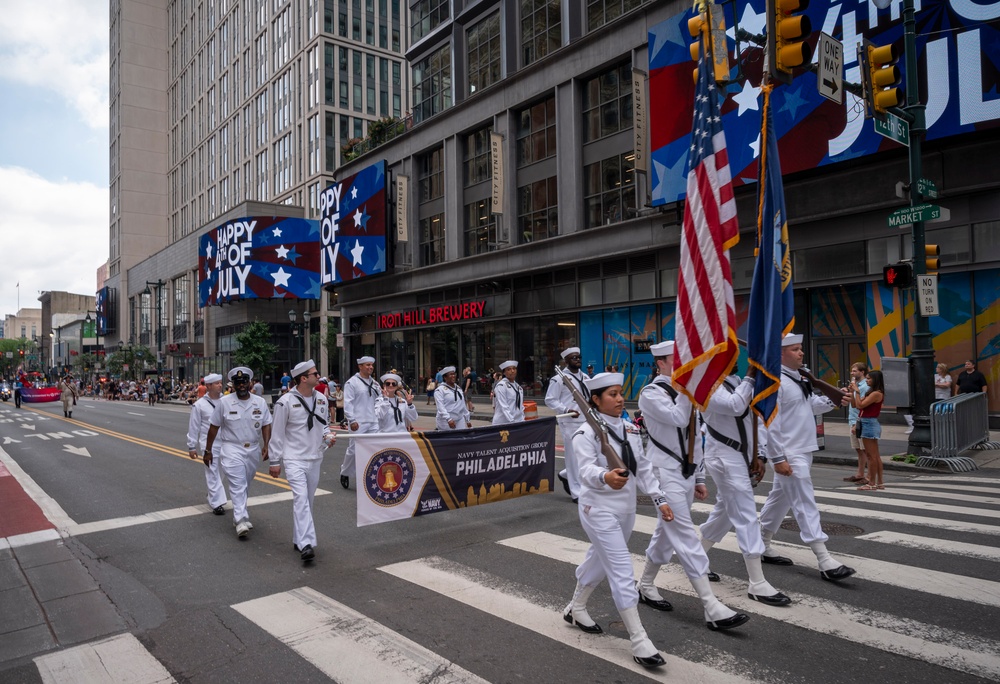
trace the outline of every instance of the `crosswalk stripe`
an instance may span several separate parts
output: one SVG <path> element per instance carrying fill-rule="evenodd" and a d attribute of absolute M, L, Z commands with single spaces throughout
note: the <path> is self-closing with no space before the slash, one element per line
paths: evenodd
<path fill-rule="evenodd" d="M 932 475 L 918 476 L 913 479 L 918 480 L 940 482 L 958 482 L 976 484 L 981 484 L 990 481 L 981 477 L 976 477 L 960 476 L 941 474 L 943 475 Z"/>
<path fill-rule="evenodd" d="M 934 499 L 945 499 L 951 501 L 960 501 L 967 504 L 995 505 L 1000 504 L 1000 498 L 996 497 L 989 497 L 964 494 L 959 498 L 952 492 L 939 492 L 929 491 L 913 488 L 902 488 L 892 487 L 891 491 L 892 495 L 904 495 Z M 853 486 L 849 488 L 840 488 L 840 492 L 847 490 L 852 491 L 857 489 Z M 882 502 L 882 494 L 877 494 L 878 499 L 873 499 L 878 502 Z M 816 491 L 817 496 L 822 495 L 821 491 Z"/>
<path fill-rule="evenodd" d="M 896 563 L 841 553 L 832 549 L 834 557 L 857 570 L 858 577 L 864 580 L 990 606 L 1000 607 L 1000 583 Z M 773 540 L 771 544 L 773 549 L 781 555 L 791 558 L 796 564 L 816 568 L 816 559 L 812 550 L 804 546 Z M 647 516 L 636 516 L 635 531 L 652 535 L 658 520 Z M 712 547 L 741 554 L 734 535 L 727 535 L 726 539 Z"/>
<path fill-rule="evenodd" d="M 901 508 L 909 508 L 938 513 L 973 515 L 980 517 L 1000 519 L 1000 511 L 993 509 L 979 509 L 962 506 L 955 506 L 911 499 L 898 499 L 881 492 L 873 492 L 862 494 L 850 494 L 842 492 L 825 490 L 815 490 L 815 498 L 833 499 L 852 502 L 864 503 Z M 767 497 L 755 497 L 759 500 Z M 887 492 L 896 490 L 884 490 Z"/>
<path fill-rule="evenodd" d="M 858 536 L 856 539 L 879 542 L 934 552 L 945 553 L 994 561 L 1000 561 L 1000 549 L 981 545 L 942 539 L 937 539 L 887 531 L 881 531 Z"/>
<path fill-rule="evenodd" d="M 821 513 L 842 516 L 848 518 L 886 521 L 894 523 L 915 525 L 960 532 L 976 533 L 993 536 L 1000 536 L 1000 525 L 958 521 L 932 517 L 854 507 L 817 503 L 817 508 Z M 710 513 L 715 505 L 696 502 L 692 506 L 693 512 Z M 767 497 L 759 496 L 755 498 L 758 503 L 763 503 Z M 977 513 L 979 509 L 966 509 L 971 516 Z M 876 502 L 874 497 L 870 500 Z"/>
<path fill-rule="evenodd" d="M 636 676 L 642 676 L 655 681 L 720 683 L 749 681 L 745 674 L 760 668 L 724 652 L 713 653 L 711 647 L 702 652 L 721 669 L 689 661 L 661 652 L 667 664 L 656 670 L 645 670 L 632 661 L 629 641 L 609 634 L 588 635 L 564 622 L 561 615 L 562 606 L 540 606 L 536 597 L 529 599 L 513 594 L 503 581 L 473 568 L 435 557 L 431 557 L 384 566 L 379 570 L 449 598 L 600 659 L 627 669 Z"/>
<path fill-rule="evenodd" d="M 377 682 L 402 684 L 431 681 L 447 684 L 488 684 L 485 680 L 344 605 L 307 587 L 251 600 L 231 607 L 285 644 L 333 680 L 342 684 Z"/>
<path fill-rule="evenodd" d="M 959 484 L 955 485 L 944 484 L 936 482 L 925 482 L 911 481 L 906 483 L 906 488 L 919 488 L 938 489 L 954 491 L 995 494 L 1000 494 L 1000 487 L 983 487 L 971 485 L 963 485 Z"/>
<path fill-rule="evenodd" d="M 1000 647 L 994 641 L 885 613 L 851 606 L 817 597 L 799 595 L 793 596 L 794 603 L 784 607 L 769 609 L 746 597 L 746 584 L 730 578 L 724 578 L 723 582 L 713 585 L 717 597 L 732 608 L 774 619 L 782 622 L 955 670 L 995 680 L 1000 677 Z M 571 564 L 581 563 L 590 543 L 544 532 L 538 532 L 499 541 L 501 545 Z M 672 563 L 663 567 L 657 577 L 657 586 L 678 594 L 697 596 L 679 564 Z M 644 555 L 633 554 L 633 565 L 637 576 L 642 572 L 645 561 Z"/>
<path fill-rule="evenodd" d="M 34 662 L 44 684 L 75 684 L 79 682 L 101 682 L 127 684 L 165 684 L 177 682 L 156 658 L 151 655 L 134 635 L 127 633 L 99 641 L 69 648 L 35 658 Z"/>

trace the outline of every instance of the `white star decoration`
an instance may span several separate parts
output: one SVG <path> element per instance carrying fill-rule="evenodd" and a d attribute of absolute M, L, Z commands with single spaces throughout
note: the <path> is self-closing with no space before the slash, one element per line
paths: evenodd
<path fill-rule="evenodd" d="M 363 214 L 360 208 L 353 214 L 353 218 L 355 222 L 355 228 L 361 226 Z"/>
<path fill-rule="evenodd" d="M 287 259 L 287 257 L 289 250 L 282 245 L 276 248 L 277 257 L 283 259 Z"/>
<path fill-rule="evenodd" d="M 206 252 L 206 258 L 211 260 L 212 256 L 212 252 L 213 250 L 211 241 L 207 243 Z"/>
<path fill-rule="evenodd" d="M 271 276 L 274 280 L 275 287 L 281 286 L 287 288 L 289 279 L 291 274 L 284 272 L 283 268 L 279 267 L 277 271 L 271 274 Z"/>
<path fill-rule="evenodd" d="M 361 264 L 364 247 L 360 245 L 360 241 L 356 241 L 355 247 L 350 251 L 353 261 L 352 265 L 356 266 Z"/>
<path fill-rule="evenodd" d="M 753 158 L 759 157 L 760 153 L 760 148 L 761 136 L 759 132 L 755 141 L 749 144 L 749 146 L 753 151 Z"/>
<path fill-rule="evenodd" d="M 353 200 L 357 198 L 357 187 L 352 187 L 351 192 L 351 199 Z"/>
<path fill-rule="evenodd" d="M 738 116 L 740 116 L 746 111 L 759 109 L 758 99 L 761 89 L 752 85 L 748 80 L 744 84 L 740 93 L 732 95 L 733 101 L 739 105 Z"/>
<path fill-rule="evenodd" d="M 280 237 L 282 236 L 282 232 L 280 228 L 279 227 L 275 227 L 273 231 L 273 236 L 276 237 Z"/>

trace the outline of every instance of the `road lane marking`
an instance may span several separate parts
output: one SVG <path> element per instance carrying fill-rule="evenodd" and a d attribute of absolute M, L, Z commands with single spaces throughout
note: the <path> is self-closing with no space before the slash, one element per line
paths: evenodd
<path fill-rule="evenodd" d="M 75 536 L 124 528 L 133 526 L 197 516 L 208 515 L 211 511 L 203 504 L 151 512 L 132 516 L 82 523 L 75 523 L 63 530 L 66 536 Z M 291 491 L 250 497 L 246 504 L 250 507 L 293 500 Z M 326 495 L 332 493 L 327 490 L 317 489 L 316 496 Z M 231 506 L 226 510 L 231 510 Z"/>
<path fill-rule="evenodd" d="M 911 481 L 906 483 L 906 487 L 911 488 L 929 488 L 956 491 L 995 494 L 1000 493 L 1000 488 L 996 487 L 983 487 L 968 485 L 957 485 L 941 484 L 934 482 L 923 482 Z M 988 482 L 988 480 L 980 480 L 980 482 Z"/>
<path fill-rule="evenodd" d="M 917 489 L 894 487 L 883 491 L 890 491 L 894 495 L 905 495 L 935 499 L 945 499 L 951 501 L 959 501 L 963 503 L 985 505 L 996 505 L 1000 504 L 1000 497 L 989 497 L 964 494 L 960 497 L 951 492 L 936 492 Z M 852 491 L 856 489 L 856 485 L 850 487 L 838 488 L 838 490 Z M 876 500 L 881 501 L 881 495 L 877 494 L 879 498 Z M 817 490 L 817 496 L 822 495 Z"/>
<path fill-rule="evenodd" d="M 719 665 L 721 669 L 689 661 L 665 652 L 660 653 L 668 665 L 658 670 L 646 670 L 632 661 L 629 640 L 606 633 L 595 635 L 586 634 L 564 622 L 561 613 L 564 604 L 541 606 L 537 596 L 526 598 L 514 593 L 509 582 L 479 570 L 437 557 L 428 557 L 380 567 L 381 571 L 439 594 L 492 616 L 628 670 L 631 676 L 666 682 L 702 682 L 707 684 L 756 681 L 747 677 L 750 672 L 760 674 L 760 667 L 706 645 L 701 652 L 705 659 Z M 572 592 L 571 585 L 567 585 L 567 591 Z"/>
<path fill-rule="evenodd" d="M 842 553 L 833 550 L 833 556 L 847 565 L 856 569 L 858 579 L 989 606 L 1000 607 L 1000 582 L 992 581 Z M 775 551 L 808 568 L 816 568 L 816 559 L 812 550 L 805 546 L 773 540 L 770 544 Z M 652 535 L 658 519 L 647 516 L 637 516 L 634 531 Z M 741 553 L 734 535 L 728 535 L 712 548 Z"/>
<path fill-rule="evenodd" d="M 101 434 L 119 439 L 191 461 L 201 462 L 201 459 L 190 459 L 187 451 L 170 447 L 105 428 L 73 419 L 56 416 L 62 420 L 95 431 Z M 257 473 L 255 477 L 256 481 L 288 490 L 291 490 L 285 478 L 271 478 L 267 473 Z M 28 409 L 34 411 L 38 409 Z"/>
<path fill-rule="evenodd" d="M 75 684 L 79 682 L 119 682 L 133 684 L 163 684 L 177 682 L 163 666 L 130 632 L 103 640 L 62 650 L 33 659 L 44 684 Z"/>
<path fill-rule="evenodd" d="M 144 417 L 145 415 L 145 414 L 133 412 L 129 411 L 130 412 L 126 412 L 130 415 L 140 416 Z"/>
<path fill-rule="evenodd" d="M 806 595 L 794 594 L 792 605 L 772 609 L 764 608 L 746 596 L 746 583 L 725 576 L 722 583 L 713 583 L 713 589 L 719 600 L 732 608 L 871 647 L 993 680 L 1000 678 L 1000 647 L 995 641 L 894 615 Z M 588 542 L 542 532 L 537 532 L 496 542 L 501 545 L 578 566 L 590 546 Z M 679 564 L 671 563 L 662 567 L 656 579 L 657 586 L 673 592 L 693 597 L 698 597 Z M 633 554 L 634 571 L 638 577 L 642 572 L 645 564 L 645 555 Z M 642 518 L 655 523 L 655 519 L 637 515 L 637 521 Z"/>
<path fill-rule="evenodd" d="M 992 561 L 1000 561 L 1000 549 L 979 544 L 973 544 L 943 539 L 924 537 L 889 531 L 880 531 L 859 536 L 855 539 L 885 543 L 927 551 L 950 554 Z"/>
<path fill-rule="evenodd" d="M 489 684 L 485 680 L 438 655 L 417 643 L 340 603 L 308 587 L 304 587 L 234 605 L 231 607 L 285 644 L 333 680 L 345 683 L 379 682 L 412 683 L 433 681 L 443 684 Z"/>

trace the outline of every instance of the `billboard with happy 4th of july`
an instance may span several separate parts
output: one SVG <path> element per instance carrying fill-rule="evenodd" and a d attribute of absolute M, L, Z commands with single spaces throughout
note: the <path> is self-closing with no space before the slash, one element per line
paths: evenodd
<path fill-rule="evenodd" d="M 385 272 L 387 248 L 385 161 L 382 160 L 327 188 L 320 196 L 320 220 L 280 217 L 247 217 L 231 220 L 202 235 L 199 242 L 199 306 L 216 305 L 246 299 L 319 299 L 323 287 Z"/>
<path fill-rule="evenodd" d="M 914 0 L 921 101 L 925 103 L 928 141 L 1000 126 L 1000 0 Z M 792 173 L 897 148 L 898 144 L 876 133 L 871 120 L 865 120 L 860 100 L 846 91 L 841 106 L 818 95 L 816 73 L 801 70 L 790 85 L 775 87 L 771 97 L 783 173 Z M 660 206 L 685 197 L 694 90 L 687 24 L 690 10 L 651 27 L 649 34 L 649 77 L 652 204 Z M 755 34 L 766 33 L 765 0 L 741 0 L 720 6 L 726 17 L 732 83 L 727 88 L 721 110 L 733 185 L 756 183 L 760 141 L 760 85 L 764 56 L 763 48 L 741 40 L 740 71 L 735 67 L 734 6 L 740 28 Z M 903 42 L 902 1 L 891 0 L 886 9 L 878 9 L 870 0 L 811 0 L 805 12 L 814 30 L 810 41 L 814 46 L 820 30 L 843 42 L 844 81 L 861 83 L 857 46 L 865 37 L 877 45 Z M 898 60 L 905 85 L 905 64 Z"/>

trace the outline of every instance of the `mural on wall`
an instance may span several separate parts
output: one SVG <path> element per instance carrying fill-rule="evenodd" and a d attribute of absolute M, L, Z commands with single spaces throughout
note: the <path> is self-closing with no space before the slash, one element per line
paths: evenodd
<path fill-rule="evenodd" d="M 899 357 L 906 356 L 908 352 L 908 335 L 904 328 L 904 321 L 909 321 L 913 314 L 914 306 L 909 296 L 899 289 L 885 287 L 880 281 L 869 283 L 866 294 L 866 303 L 868 362 L 869 368 L 876 369 L 881 368 L 881 357 Z"/>
<path fill-rule="evenodd" d="M 1000 411 L 1000 342 L 1000 270 L 992 269 L 985 271 L 977 271 L 973 273 L 975 298 L 975 347 L 977 351 L 978 369 L 987 377 L 990 411 Z"/>

